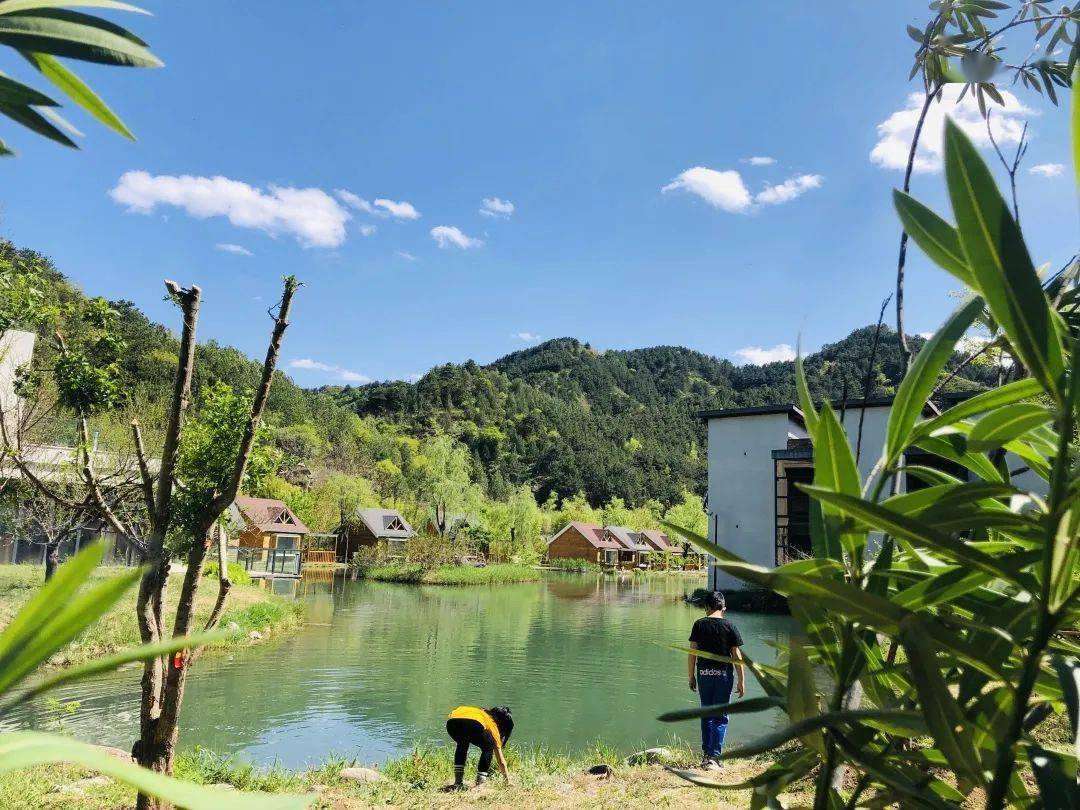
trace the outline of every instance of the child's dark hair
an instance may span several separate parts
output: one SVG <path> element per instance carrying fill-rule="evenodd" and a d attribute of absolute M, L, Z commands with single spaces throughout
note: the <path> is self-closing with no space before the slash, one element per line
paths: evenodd
<path fill-rule="evenodd" d="M 703 604 L 710 612 L 720 610 L 726 609 L 726 601 L 722 592 L 717 591 L 713 591 L 705 594 L 703 598 Z"/>
<path fill-rule="evenodd" d="M 499 730 L 502 738 L 502 743 L 505 745 L 510 736 L 514 726 L 514 722 L 511 715 L 511 709 L 507 706 L 487 708 L 487 713 L 491 716 Z"/>

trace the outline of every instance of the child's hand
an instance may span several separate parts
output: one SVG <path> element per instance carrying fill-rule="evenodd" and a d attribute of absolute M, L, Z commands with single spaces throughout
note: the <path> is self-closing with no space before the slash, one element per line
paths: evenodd
<path fill-rule="evenodd" d="M 689 680 L 689 689 L 694 692 L 696 692 L 696 682 L 695 678 L 691 677 Z"/>
<path fill-rule="evenodd" d="M 745 686 L 743 682 L 736 683 L 735 692 L 738 698 L 743 698 L 745 694 Z"/>

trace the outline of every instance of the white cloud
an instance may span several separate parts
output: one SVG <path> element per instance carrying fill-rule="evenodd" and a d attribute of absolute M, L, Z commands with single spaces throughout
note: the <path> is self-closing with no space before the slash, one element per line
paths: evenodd
<path fill-rule="evenodd" d="M 508 219 L 515 211 L 514 203 L 495 197 L 493 198 L 484 198 L 479 212 L 481 215 Z"/>
<path fill-rule="evenodd" d="M 360 225 L 358 229 L 362 236 L 367 237 L 371 236 L 377 232 L 377 226 L 365 223 Z"/>
<path fill-rule="evenodd" d="M 541 336 L 527 331 L 523 331 L 510 335 L 514 339 L 529 342 L 535 342 L 541 340 Z"/>
<path fill-rule="evenodd" d="M 397 219 L 412 220 L 418 219 L 421 215 L 411 203 L 404 201 L 398 202 L 383 198 L 375 199 L 373 204 L 376 208 L 376 212 L 383 211 L 386 215 L 391 216 Z"/>
<path fill-rule="evenodd" d="M 765 190 L 755 195 L 755 202 L 765 205 L 779 205 L 795 199 L 809 190 L 819 188 L 822 184 L 824 178 L 820 175 L 812 174 L 805 174 L 790 178 L 778 185 L 767 185 Z"/>
<path fill-rule="evenodd" d="M 820 187 L 824 179 L 821 175 L 807 174 L 792 177 L 778 185 L 766 184 L 765 189 L 752 196 L 739 172 L 732 170 L 719 171 L 703 167 L 694 167 L 683 172 L 661 189 L 664 193 L 676 190 L 685 190 L 700 197 L 712 206 L 731 213 L 746 213 L 761 205 L 779 205 L 795 199 L 807 191 Z"/>
<path fill-rule="evenodd" d="M 741 363 L 758 365 L 776 362 L 795 360 L 796 351 L 790 344 L 782 343 L 770 348 L 755 346 L 746 347 L 736 350 L 735 355 Z"/>
<path fill-rule="evenodd" d="M 986 124 L 979 111 L 978 102 L 970 91 L 957 103 L 962 85 L 950 84 L 945 86 L 941 100 L 933 102 L 927 115 L 914 164 L 914 171 L 924 173 L 939 172 L 943 167 L 942 138 L 945 115 L 949 114 L 978 147 L 986 147 L 990 145 Z M 904 108 L 893 113 L 877 126 L 878 140 L 870 154 L 871 161 L 882 168 L 903 170 L 906 166 L 911 142 L 924 99 L 921 93 L 911 93 Z M 1024 106 L 1014 95 L 1006 91 L 1001 91 L 1005 106 L 991 106 L 991 121 L 994 137 L 1000 145 L 1019 143 L 1025 118 L 1038 113 Z"/>
<path fill-rule="evenodd" d="M 440 248 L 455 247 L 462 249 L 468 249 L 482 246 L 484 242 L 480 239 L 468 236 L 455 226 L 440 225 L 431 229 L 430 234 Z"/>
<path fill-rule="evenodd" d="M 753 156 L 744 160 L 752 166 L 768 166 L 776 163 L 776 158 L 765 156 Z"/>
<path fill-rule="evenodd" d="M 1061 164 L 1055 163 L 1046 163 L 1032 166 L 1029 170 L 1031 174 L 1036 174 L 1048 178 L 1059 177 L 1063 172 L 1065 167 Z"/>
<path fill-rule="evenodd" d="M 174 206 L 199 219 L 224 217 L 237 227 L 257 229 L 272 235 L 289 234 L 306 247 L 337 247 L 344 242 L 346 235 L 345 225 L 351 216 L 332 196 L 317 188 L 297 188 L 272 185 L 263 190 L 243 182 L 220 176 L 215 177 L 152 175 L 145 171 L 129 171 L 122 175 L 117 184 L 109 193 L 113 200 L 135 213 L 149 214 L 159 206 Z"/>
<path fill-rule="evenodd" d="M 240 245 L 229 243 L 217 243 L 214 248 L 220 251 L 248 257 L 253 257 L 254 253 L 248 249 Z"/>
<path fill-rule="evenodd" d="M 336 365 L 329 364 L 309 358 L 300 358 L 289 361 L 289 366 L 295 369 L 321 371 L 331 374 L 340 381 L 364 384 L 372 381 L 369 377 Z"/>
<path fill-rule="evenodd" d="M 719 171 L 699 166 L 684 171 L 660 190 L 664 193 L 677 190 L 685 190 L 698 196 L 714 207 L 733 213 L 740 213 L 749 210 L 752 205 L 752 198 L 738 171 Z"/>
<path fill-rule="evenodd" d="M 336 189 L 335 194 L 343 203 L 355 209 L 366 213 L 385 218 L 390 217 L 401 220 L 414 220 L 420 218 L 421 214 L 411 203 L 404 201 L 399 202 L 384 198 L 379 198 L 371 202 L 346 189 Z"/>
<path fill-rule="evenodd" d="M 400 250 L 395 252 L 396 256 L 406 261 L 412 262 L 417 260 L 415 256 L 409 252 Z"/>

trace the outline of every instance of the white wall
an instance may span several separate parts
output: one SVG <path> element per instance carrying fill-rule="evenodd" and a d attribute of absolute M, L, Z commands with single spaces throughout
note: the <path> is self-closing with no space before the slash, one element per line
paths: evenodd
<path fill-rule="evenodd" d="M 18 418 L 19 399 L 14 392 L 15 379 L 19 368 L 29 363 L 32 359 L 36 336 L 29 332 L 13 330 L 0 333 L 0 405 L 9 428 L 13 428 Z"/>
<path fill-rule="evenodd" d="M 709 419 L 708 427 L 708 494 L 710 539 L 754 564 L 773 568 L 775 563 L 775 502 L 773 450 L 785 449 L 788 436 L 806 437 L 804 429 L 782 413 Z M 866 407 L 858 465 L 861 477 L 865 482 L 882 454 L 891 406 Z M 746 588 L 745 583 L 710 567 L 710 587 L 722 590 Z M 858 407 L 846 410 L 843 421 L 853 453 L 856 449 L 860 411 Z M 1021 488 L 1045 495 L 1047 483 L 1031 472 L 1015 477 L 1013 482 Z M 1007 458 L 1009 469 L 1019 469 L 1027 465 L 1011 453 Z"/>
<path fill-rule="evenodd" d="M 754 564 L 772 567 L 775 561 L 774 490 L 775 469 L 771 451 L 785 448 L 790 433 L 800 437 L 806 434 L 783 413 L 709 419 L 708 426 L 708 483 L 709 539 Z M 742 582 L 723 572 L 710 569 L 710 587 L 721 590 L 747 587 Z"/>

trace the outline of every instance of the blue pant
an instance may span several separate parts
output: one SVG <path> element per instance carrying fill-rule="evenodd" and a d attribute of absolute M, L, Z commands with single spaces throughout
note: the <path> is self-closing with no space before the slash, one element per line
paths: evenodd
<path fill-rule="evenodd" d="M 714 665 L 707 668 L 699 668 L 697 672 L 697 689 L 702 707 L 729 703 L 733 686 L 733 668 Z M 718 716 L 701 718 L 702 749 L 706 758 L 718 758 L 721 754 L 726 735 L 729 717 L 726 713 Z"/>

